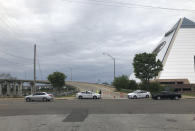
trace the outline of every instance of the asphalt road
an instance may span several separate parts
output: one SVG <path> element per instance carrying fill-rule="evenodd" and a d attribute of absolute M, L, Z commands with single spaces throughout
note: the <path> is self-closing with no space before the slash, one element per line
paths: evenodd
<path fill-rule="evenodd" d="M 85 99 L 81 100 L 75 99 L 77 100 L 57 100 L 53 102 L 26 102 L 22 100 L 14 100 L 16 101 L 8 100 L 0 100 L 0 116 L 22 115 L 46 114 L 67 114 L 72 112 L 73 111 L 86 111 L 90 114 L 146 114 L 157 113 L 178 114 L 191 114 L 195 113 L 195 99 L 170 100 L 162 100 L 142 99 L 130 100 L 126 99 L 106 100 L 101 100 Z"/>
<path fill-rule="evenodd" d="M 115 99 L 93 100 L 88 99 L 86 100 L 57 100 L 53 102 L 25 102 L 22 100 L 0 100 L 0 131 L 67 131 L 110 131 L 128 131 L 126 130 L 135 131 L 195 131 L 195 99 L 171 100 L 160 100 L 160 101 L 148 99 L 139 99 L 135 100 L 121 99 Z"/>

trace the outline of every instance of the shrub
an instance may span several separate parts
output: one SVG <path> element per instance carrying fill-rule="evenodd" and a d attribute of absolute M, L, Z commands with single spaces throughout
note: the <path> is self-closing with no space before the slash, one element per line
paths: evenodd
<path fill-rule="evenodd" d="M 140 89 L 145 90 L 152 92 L 157 92 L 165 90 L 165 87 L 161 86 L 160 83 L 156 82 L 153 82 L 148 84 L 144 83 L 141 83 L 139 86 Z"/>
<path fill-rule="evenodd" d="M 135 80 L 129 80 L 129 85 L 128 89 L 135 90 L 138 88 L 138 85 Z"/>
<path fill-rule="evenodd" d="M 116 77 L 114 80 L 113 84 L 118 91 L 120 91 L 122 89 L 127 89 L 129 85 L 129 80 L 127 76 L 123 75 L 122 76 Z"/>
<path fill-rule="evenodd" d="M 112 83 L 114 87 L 115 85 L 115 88 L 119 91 L 122 89 L 129 89 L 133 90 L 138 88 L 136 87 L 138 87 L 136 82 L 133 80 L 129 80 L 129 78 L 125 75 L 121 75 L 123 76 L 116 77 L 113 83 Z"/>

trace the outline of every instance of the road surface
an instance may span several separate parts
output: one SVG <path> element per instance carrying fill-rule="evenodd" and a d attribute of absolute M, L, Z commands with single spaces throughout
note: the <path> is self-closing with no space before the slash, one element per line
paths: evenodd
<path fill-rule="evenodd" d="M 104 99 L 102 100 L 59 100 L 52 102 L 33 102 L 27 103 L 21 100 L 0 100 L 0 131 L 93 131 L 159 131 L 195 131 L 195 99 L 183 100 L 162 100 L 160 101 L 148 99 L 140 99 L 136 100 L 118 99 L 114 100 L 108 99 Z"/>

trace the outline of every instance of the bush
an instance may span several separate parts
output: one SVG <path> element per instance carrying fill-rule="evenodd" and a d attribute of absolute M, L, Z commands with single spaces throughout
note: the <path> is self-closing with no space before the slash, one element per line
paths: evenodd
<path fill-rule="evenodd" d="M 165 89 L 165 87 L 161 86 L 160 83 L 156 82 L 152 82 L 151 84 L 150 82 L 148 86 L 146 83 L 141 83 L 139 86 L 140 89 L 142 90 L 146 90 L 151 92 L 155 92 L 164 91 Z"/>
<path fill-rule="evenodd" d="M 122 89 L 133 89 L 131 90 L 137 89 L 137 83 L 133 80 L 129 80 L 129 78 L 125 75 L 121 75 L 123 76 L 116 77 L 113 83 L 112 83 L 114 87 L 115 85 L 115 88 L 119 91 Z"/>
<path fill-rule="evenodd" d="M 129 80 L 129 85 L 128 89 L 135 90 L 138 88 L 138 85 L 135 80 Z"/>

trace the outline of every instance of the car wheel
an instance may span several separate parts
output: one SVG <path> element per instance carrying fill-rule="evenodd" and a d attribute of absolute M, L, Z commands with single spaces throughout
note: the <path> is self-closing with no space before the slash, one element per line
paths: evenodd
<path fill-rule="evenodd" d="M 30 98 L 26 98 L 26 102 L 30 102 L 32 100 Z"/>
<path fill-rule="evenodd" d="M 47 102 L 47 98 L 43 98 L 42 100 L 43 102 Z"/>
<path fill-rule="evenodd" d="M 162 98 L 159 96 L 158 95 L 157 100 L 160 100 Z"/>
<path fill-rule="evenodd" d="M 149 95 L 146 95 L 146 98 L 149 98 Z"/>
<path fill-rule="evenodd" d="M 132 98 L 137 99 L 137 96 L 136 95 Z"/>
<path fill-rule="evenodd" d="M 93 99 L 97 99 L 97 96 L 93 96 Z"/>
<path fill-rule="evenodd" d="M 82 99 L 84 97 L 80 96 L 79 95 L 79 99 Z"/>
<path fill-rule="evenodd" d="M 177 100 L 180 98 L 177 96 L 175 96 L 174 99 Z"/>

